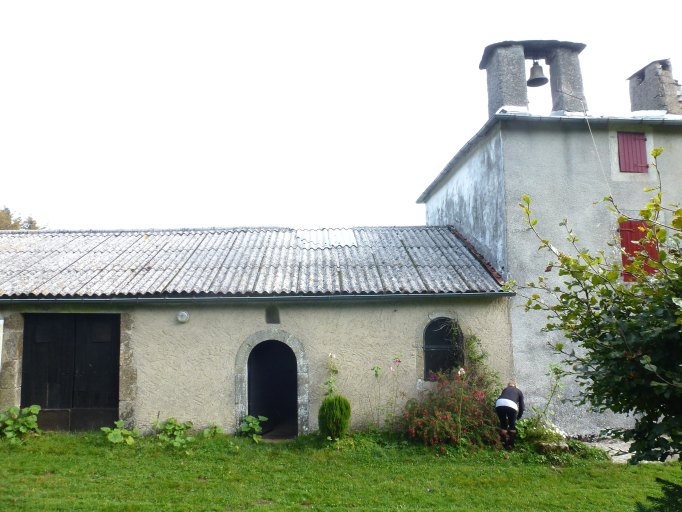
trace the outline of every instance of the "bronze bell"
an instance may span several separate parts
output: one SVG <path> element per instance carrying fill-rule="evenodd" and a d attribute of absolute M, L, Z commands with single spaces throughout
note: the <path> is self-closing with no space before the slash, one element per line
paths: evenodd
<path fill-rule="evenodd" d="M 543 85 L 547 83 L 548 79 L 544 76 L 542 67 L 537 60 L 534 60 L 530 72 L 530 76 L 527 82 L 527 87 L 538 87 Z"/>

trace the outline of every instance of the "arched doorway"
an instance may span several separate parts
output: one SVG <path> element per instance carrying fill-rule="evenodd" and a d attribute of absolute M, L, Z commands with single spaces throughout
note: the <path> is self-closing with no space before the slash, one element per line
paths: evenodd
<path fill-rule="evenodd" d="M 298 430 L 298 415 L 297 366 L 295 354 L 289 346 L 277 340 L 267 340 L 256 345 L 250 352 L 247 365 L 248 381 L 248 414 L 254 416 L 262 415 L 269 419 L 263 425 L 265 437 L 281 438 L 296 437 Z"/>

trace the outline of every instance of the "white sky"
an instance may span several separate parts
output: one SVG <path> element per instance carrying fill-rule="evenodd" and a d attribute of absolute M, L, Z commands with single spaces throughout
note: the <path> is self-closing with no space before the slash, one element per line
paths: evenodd
<path fill-rule="evenodd" d="M 334 227 L 372 225 L 423 225 L 425 208 L 414 201 L 487 117 L 486 76 L 478 67 L 484 46 L 504 40 L 555 39 L 586 43 L 580 63 L 590 113 L 618 114 L 629 111 L 627 77 L 653 60 L 671 57 L 674 75 L 682 82 L 682 2 L 665 0 L 647 4 L 625 1 L 518 2 L 502 1 L 473 2 L 439 1 L 198 1 L 5 1 L 0 2 L 0 204 L 53 229 L 87 229 L 239 226 Z M 549 96 L 531 103 L 534 111 L 550 113 Z"/>

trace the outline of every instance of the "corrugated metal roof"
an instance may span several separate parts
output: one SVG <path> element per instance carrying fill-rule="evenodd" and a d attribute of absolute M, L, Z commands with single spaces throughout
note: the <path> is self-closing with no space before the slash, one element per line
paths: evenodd
<path fill-rule="evenodd" d="M 498 277 L 469 248 L 468 244 L 447 227 L 422 226 L 418 227 L 370 227 L 343 229 L 318 229 L 256 228 L 126 231 L 0 231 L 0 299 L 27 298 L 84 298 L 198 296 L 236 297 L 428 294 L 502 293 Z"/>

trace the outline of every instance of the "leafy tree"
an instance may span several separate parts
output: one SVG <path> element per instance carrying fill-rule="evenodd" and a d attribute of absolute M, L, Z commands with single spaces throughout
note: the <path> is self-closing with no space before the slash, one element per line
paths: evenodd
<path fill-rule="evenodd" d="M 682 452 L 682 209 L 677 205 L 664 206 L 656 159 L 663 149 L 657 148 L 652 153 L 659 186 L 646 190 L 655 194 L 638 214 L 646 222 L 638 248 L 625 264 L 608 257 L 603 250 L 590 250 L 579 247 L 579 239 L 564 219 L 565 237 L 572 249 L 569 253 L 561 251 L 536 230 L 537 219 L 532 216 L 530 197 L 524 196 L 521 205 L 530 228 L 540 241 L 539 250 L 546 251 L 553 257 L 546 270 L 551 277 L 541 277 L 523 287 L 528 292 L 526 310 L 540 310 L 548 314 L 547 331 L 561 331 L 568 343 L 556 343 L 552 348 L 562 355 L 569 373 L 574 375 L 581 388 L 581 403 L 590 403 L 598 410 L 607 410 L 635 415 L 634 427 L 614 432 L 632 443 L 631 450 L 635 452 L 634 460 L 659 459 Z M 621 222 L 632 219 L 620 211 L 611 196 L 603 199 Z M 624 272 L 628 274 L 628 281 L 623 280 Z"/>
<path fill-rule="evenodd" d="M 38 225 L 36 220 L 29 215 L 25 220 L 18 216 L 13 215 L 9 208 L 5 207 L 0 210 L 0 230 L 16 230 L 20 229 L 33 230 L 41 229 Z"/>

